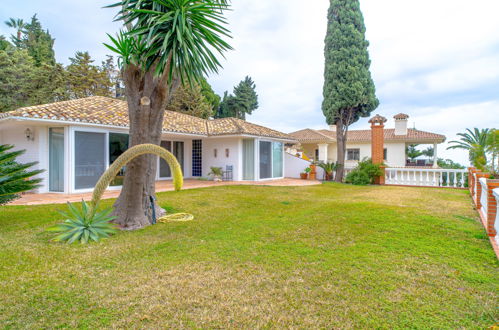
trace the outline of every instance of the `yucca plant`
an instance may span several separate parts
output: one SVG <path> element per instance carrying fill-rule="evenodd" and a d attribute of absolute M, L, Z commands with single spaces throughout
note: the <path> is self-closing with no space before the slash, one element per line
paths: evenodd
<path fill-rule="evenodd" d="M 58 211 L 67 219 L 63 222 L 47 230 L 59 233 L 54 239 L 54 241 L 62 241 L 70 244 L 79 241 L 83 244 L 93 241 L 98 242 L 101 238 L 106 238 L 118 231 L 116 225 L 109 222 L 115 219 L 115 217 L 111 216 L 112 208 L 108 208 L 98 212 L 97 209 L 98 205 L 94 208 L 90 206 L 84 201 L 82 201 L 81 209 L 68 202 L 68 206 L 69 212 Z"/>

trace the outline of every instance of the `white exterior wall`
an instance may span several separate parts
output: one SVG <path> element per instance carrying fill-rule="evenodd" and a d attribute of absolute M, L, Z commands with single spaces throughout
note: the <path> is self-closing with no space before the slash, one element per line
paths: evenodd
<path fill-rule="evenodd" d="M 311 162 L 308 161 L 285 152 L 284 155 L 284 173 L 285 177 L 292 178 L 300 178 L 300 173 L 304 172 L 304 169 L 310 166 Z M 324 179 L 324 170 L 318 166 L 316 170 L 317 171 L 316 178 L 319 179 Z"/>
<path fill-rule="evenodd" d="M 404 142 L 390 143 L 392 142 L 385 142 L 385 148 L 387 148 L 387 159 L 385 162 L 388 167 L 403 167 L 406 165 L 406 161 L 405 150 L 406 146 Z"/>
<path fill-rule="evenodd" d="M 390 167 L 404 167 L 406 162 L 405 149 L 405 142 L 385 142 L 385 147 L 387 150 L 387 160 L 384 162 Z M 371 158 L 371 143 L 367 142 L 368 143 L 347 143 L 346 148 L 349 149 L 360 149 L 360 160 L 366 158 Z M 328 145 L 328 162 L 337 162 L 337 146 L 335 142 Z M 303 151 L 312 160 L 315 154 L 315 150 L 319 148 L 317 144 L 302 144 Z M 345 160 L 345 164 L 346 168 L 353 168 L 357 165 L 357 161 Z"/>
<path fill-rule="evenodd" d="M 12 123 L 6 122 L 0 124 L 0 144 L 5 144 L 14 145 L 12 151 L 25 150 L 27 151 L 18 157 L 17 161 L 21 163 L 37 162 L 39 163 L 31 168 L 34 169 L 46 169 L 48 166 L 48 131 L 46 127 L 42 126 L 32 125 L 32 123 Z M 37 178 L 43 178 L 40 188 L 36 189 L 37 192 L 44 192 L 48 191 L 48 172 L 46 171 L 37 176 Z M 24 132 L 29 128 L 34 134 L 34 140 L 28 141 Z"/>
<path fill-rule="evenodd" d="M 202 173 L 203 177 L 208 177 L 208 173 L 211 171 L 210 167 L 221 167 L 224 171 L 227 165 L 233 166 L 233 177 L 234 181 L 238 181 L 242 180 L 242 139 L 240 138 L 229 137 L 225 138 L 219 137 L 221 138 L 213 138 L 203 139 L 202 150 Z M 226 149 L 229 149 L 229 157 L 226 156 Z M 217 148 L 217 157 L 215 157 L 214 152 Z"/>

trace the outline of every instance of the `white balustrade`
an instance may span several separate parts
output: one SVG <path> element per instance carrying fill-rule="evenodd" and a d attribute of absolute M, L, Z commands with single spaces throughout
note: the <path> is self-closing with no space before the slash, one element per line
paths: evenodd
<path fill-rule="evenodd" d="M 496 212 L 496 216 L 494 226 L 496 233 L 495 239 L 498 246 L 499 246 L 499 213 L 497 210 Z M 495 198 L 497 206 L 496 210 L 499 209 L 499 188 L 495 188 L 494 190 L 493 188 L 493 195 Z"/>
<path fill-rule="evenodd" d="M 479 189 L 481 189 L 481 195 L 480 200 L 481 208 L 480 210 L 485 217 L 487 217 L 488 205 L 488 196 L 487 179 L 485 178 L 480 178 L 479 181 Z"/>
<path fill-rule="evenodd" d="M 385 184 L 400 185 L 422 186 L 447 187 L 464 188 L 467 182 L 467 169 L 433 169 L 426 168 L 422 169 L 412 168 L 385 168 Z"/>

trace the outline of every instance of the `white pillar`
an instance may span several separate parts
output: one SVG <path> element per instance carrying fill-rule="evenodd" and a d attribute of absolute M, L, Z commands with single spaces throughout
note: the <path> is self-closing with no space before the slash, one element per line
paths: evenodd
<path fill-rule="evenodd" d="M 326 163 L 328 162 L 328 144 L 320 144 L 318 145 L 319 149 L 319 158 L 318 160 L 323 162 Z"/>
<path fill-rule="evenodd" d="M 433 163 L 433 168 L 438 168 L 437 160 L 438 160 L 437 152 L 437 148 L 438 144 L 436 143 L 434 143 L 433 149 L 434 147 Z"/>

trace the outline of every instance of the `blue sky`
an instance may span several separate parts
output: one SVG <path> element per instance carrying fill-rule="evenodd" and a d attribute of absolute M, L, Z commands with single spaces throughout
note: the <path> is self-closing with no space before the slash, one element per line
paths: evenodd
<path fill-rule="evenodd" d="M 444 134 L 451 140 L 467 127 L 499 127 L 499 21 L 496 16 L 499 11 L 499 1 L 495 0 L 380 0 L 374 1 L 360 0 L 366 24 L 372 62 L 371 68 L 381 106 L 374 112 L 389 118 L 388 127 L 393 126 L 393 115 L 400 112 L 410 114 L 410 127 Z M 235 50 L 227 54 L 221 71 L 208 79 L 219 94 L 230 89 L 247 75 L 251 75 L 257 84 L 260 107 L 248 120 L 288 132 L 308 127 L 324 129 L 326 125 L 321 110 L 323 75 L 323 42 L 326 29 L 327 0 L 312 0 L 313 4 L 299 0 L 233 0 L 233 11 L 228 14 L 233 37 L 231 42 Z M 119 29 L 119 24 L 113 21 L 114 9 L 102 9 L 109 1 L 85 0 L 24 0 L 3 2 L 0 9 L 0 22 L 14 16 L 28 20 L 35 12 L 56 40 L 55 47 L 57 61 L 64 63 L 78 50 L 88 50 L 99 63 L 110 52 L 101 44 L 107 40 L 106 32 L 113 33 Z M 466 163 L 467 155 L 459 151 L 447 151 L 441 146 L 438 155 Z M 352 128 L 368 128 L 367 119 L 362 119 Z M 0 34 L 8 35 L 13 32 L 0 23 Z"/>

